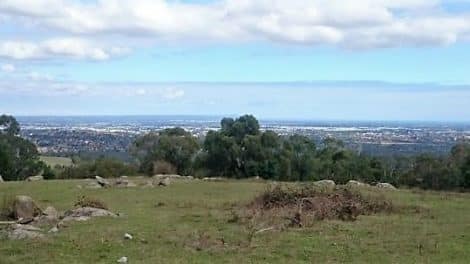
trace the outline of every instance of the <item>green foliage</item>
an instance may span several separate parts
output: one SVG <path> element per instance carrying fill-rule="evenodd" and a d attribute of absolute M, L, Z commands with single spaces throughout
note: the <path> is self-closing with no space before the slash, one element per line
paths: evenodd
<path fill-rule="evenodd" d="M 19 124 L 16 119 L 12 116 L 5 115 L 1 115 L 0 118 L 0 134 L 5 134 L 10 136 L 14 136 L 18 135 L 20 131 L 20 127 Z"/>
<path fill-rule="evenodd" d="M 93 161 L 83 162 L 75 166 L 65 167 L 58 173 L 57 178 L 64 179 L 72 179 L 87 178 L 92 177 L 98 175 L 105 178 L 118 177 L 124 175 L 133 175 L 137 174 L 137 168 L 131 164 L 128 164 L 118 160 L 114 159 L 106 158 L 103 157 Z"/>
<path fill-rule="evenodd" d="M 175 128 L 171 129 L 166 129 L 156 133 L 150 133 L 138 138 L 134 143 L 131 149 L 132 154 L 137 158 L 140 164 L 141 171 L 149 175 L 153 174 L 156 168 L 154 166 L 159 161 L 163 161 L 168 163 L 175 167 L 178 174 L 185 175 L 190 175 L 192 168 L 192 163 L 195 155 L 200 147 L 196 138 L 182 128 Z"/>
<path fill-rule="evenodd" d="M 5 180 L 22 180 L 29 176 L 36 175 L 49 168 L 44 163 L 39 160 L 39 155 L 36 146 L 29 141 L 18 136 L 20 129 L 19 125 L 15 118 L 11 116 L 2 115 L 0 118 L 0 173 Z"/>

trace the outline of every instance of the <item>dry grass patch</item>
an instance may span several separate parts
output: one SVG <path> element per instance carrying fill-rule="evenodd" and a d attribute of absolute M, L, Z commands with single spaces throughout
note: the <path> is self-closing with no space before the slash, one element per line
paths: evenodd
<path fill-rule="evenodd" d="M 108 210 L 108 206 L 102 201 L 98 199 L 94 198 L 87 197 L 85 196 L 80 196 L 76 202 L 75 201 L 74 207 L 79 207 L 77 208 L 84 207 L 89 207 L 101 209 Z"/>

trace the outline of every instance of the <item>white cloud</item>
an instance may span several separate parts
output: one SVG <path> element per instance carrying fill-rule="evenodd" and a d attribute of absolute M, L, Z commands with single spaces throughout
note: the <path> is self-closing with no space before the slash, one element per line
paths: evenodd
<path fill-rule="evenodd" d="M 142 96 L 147 94 L 147 91 L 144 89 L 140 88 L 136 90 L 135 93 L 137 95 L 138 95 Z"/>
<path fill-rule="evenodd" d="M 15 71 L 16 69 L 14 65 L 10 64 L 4 64 L 1 66 L 1 70 L 4 72 L 10 73 Z"/>
<path fill-rule="evenodd" d="M 161 91 L 161 95 L 163 98 L 171 100 L 179 98 L 184 96 L 185 94 L 184 90 L 176 88 L 165 88 L 165 89 Z"/>
<path fill-rule="evenodd" d="M 37 43 L 25 41 L 10 41 L 0 42 L 0 57 L 19 60 L 32 59 L 64 58 L 96 60 L 97 61 L 106 60 L 114 56 L 118 56 L 124 53 L 127 49 L 116 47 L 99 46 L 91 41 L 79 38 L 54 38 Z"/>
<path fill-rule="evenodd" d="M 51 76 L 47 74 L 44 74 L 33 71 L 34 72 L 30 72 L 29 76 L 30 80 L 35 81 L 51 81 L 55 79 Z"/>
<path fill-rule="evenodd" d="M 186 3 L 179 1 L 149 0 L 101 0 L 86 3 L 64 0 L 1 0 L 0 5 L 0 14 L 15 19 L 18 23 L 26 18 L 29 24 L 42 28 L 53 29 L 72 34 L 92 36 L 100 35 L 119 36 L 128 40 L 137 37 L 149 38 L 155 41 L 222 41 L 226 42 L 253 41 L 265 41 L 311 45 L 322 44 L 339 46 L 349 48 L 370 48 L 431 45 L 447 45 L 462 41 L 468 41 L 470 33 L 470 14 L 462 12 L 456 15 L 444 10 L 444 2 L 437 0 L 268 0 L 221 0 L 206 4 Z M 67 56 L 102 60 L 111 57 L 109 49 L 88 47 L 83 48 L 83 43 L 71 41 L 57 41 L 52 45 L 45 43 L 39 46 L 29 43 L 17 43 L 4 48 L 9 50 L 12 58 L 28 58 L 42 52 Z"/>

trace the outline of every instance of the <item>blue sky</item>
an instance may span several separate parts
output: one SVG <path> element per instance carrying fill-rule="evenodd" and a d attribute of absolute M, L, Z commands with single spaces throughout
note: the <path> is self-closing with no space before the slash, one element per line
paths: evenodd
<path fill-rule="evenodd" d="M 319 0 L 229 0 L 197 1 L 129 0 L 72 1 L 60 0 L 2 0 L 0 4 L 0 112 L 18 115 L 111 115 L 174 114 L 229 115 L 251 113 L 263 118 L 365 120 L 415 120 L 470 121 L 470 0 L 357 0 L 353 1 Z"/>

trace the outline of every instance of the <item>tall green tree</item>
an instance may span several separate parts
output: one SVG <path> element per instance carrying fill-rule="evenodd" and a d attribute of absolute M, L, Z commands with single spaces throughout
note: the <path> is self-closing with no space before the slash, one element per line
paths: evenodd
<path fill-rule="evenodd" d="M 0 118 L 0 175 L 6 180 L 22 180 L 29 176 L 37 174 L 46 169 L 46 165 L 39 160 L 39 154 L 35 145 L 29 141 L 20 137 L 19 135 L 20 127 L 15 118 L 11 116 L 2 115 Z"/>
<path fill-rule="evenodd" d="M 142 171 L 148 174 L 152 174 L 154 171 L 156 162 L 163 161 L 168 163 L 175 167 L 178 174 L 187 175 L 191 173 L 192 165 L 192 161 L 196 153 L 199 151 L 200 147 L 197 139 L 188 132 L 181 128 L 164 129 L 156 133 L 150 133 L 136 139 L 136 140 L 131 148 L 131 152 L 140 162 Z"/>

